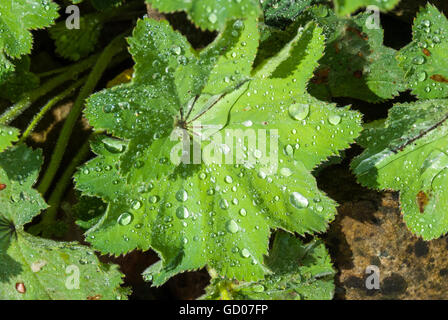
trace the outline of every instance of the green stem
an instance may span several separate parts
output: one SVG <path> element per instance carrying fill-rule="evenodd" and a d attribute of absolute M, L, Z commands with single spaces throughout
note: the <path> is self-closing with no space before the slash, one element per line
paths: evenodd
<path fill-rule="evenodd" d="M 98 58 L 98 55 L 94 55 L 78 63 L 71 65 L 67 70 L 67 71 L 59 75 L 48 81 L 38 88 L 32 91 L 25 93 L 17 103 L 16 103 L 9 109 L 0 117 L 0 124 L 8 124 L 16 118 L 28 108 L 32 105 L 31 104 L 43 96 L 44 96 L 59 86 L 66 82 L 75 78 L 79 74 L 85 71 L 91 67 L 95 62 Z"/>
<path fill-rule="evenodd" d="M 25 142 L 28 137 L 40 121 L 49 110 L 56 104 L 70 95 L 86 81 L 87 77 L 83 77 L 77 81 L 64 91 L 58 95 L 47 102 L 38 114 L 34 117 L 32 121 L 24 132 L 19 142 Z"/>
<path fill-rule="evenodd" d="M 45 72 L 40 73 L 36 74 L 39 78 L 45 78 L 53 75 L 62 73 L 67 71 L 71 66 L 65 66 L 63 67 L 62 67 Z"/>
<path fill-rule="evenodd" d="M 90 137 L 82 146 L 78 153 L 72 160 L 57 183 L 54 190 L 51 194 L 48 201 L 49 208 L 42 214 L 42 218 L 40 222 L 36 225 L 31 228 L 30 231 L 36 234 L 43 232 L 47 232 L 52 229 L 46 227 L 50 226 L 55 220 L 61 202 L 66 190 L 71 182 L 72 176 L 76 169 L 78 165 L 82 163 L 89 153 L 90 149 Z"/>
<path fill-rule="evenodd" d="M 51 158 L 49 166 L 44 175 L 37 189 L 43 194 L 47 192 L 58 170 L 69 141 L 71 134 L 84 106 L 85 99 L 92 93 L 106 68 L 107 68 L 113 57 L 125 48 L 124 34 L 114 39 L 104 50 L 99 57 L 88 78 L 86 83 L 82 88 L 64 124 Z"/>

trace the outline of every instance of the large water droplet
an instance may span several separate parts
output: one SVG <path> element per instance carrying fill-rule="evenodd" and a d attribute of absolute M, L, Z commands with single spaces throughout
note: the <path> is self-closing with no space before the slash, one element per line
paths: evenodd
<path fill-rule="evenodd" d="M 219 205 L 221 209 L 225 210 L 229 208 L 229 204 L 227 200 L 223 199 L 221 199 L 219 203 Z"/>
<path fill-rule="evenodd" d="M 188 200 L 188 193 L 183 189 L 179 189 L 181 190 L 177 191 L 176 195 L 176 199 L 180 202 L 184 202 Z"/>
<path fill-rule="evenodd" d="M 127 226 L 128 225 L 132 222 L 133 218 L 133 215 L 127 212 L 123 213 L 118 217 L 118 223 L 123 226 Z"/>
<path fill-rule="evenodd" d="M 288 111 L 291 117 L 296 120 L 302 120 L 306 119 L 309 113 L 310 109 L 308 104 L 294 104 L 290 106 Z"/>
<path fill-rule="evenodd" d="M 189 217 L 189 212 L 187 208 L 183 206 L 181 206 L 177 208 L 176 213 L 177 217 L 181 219 L 185 219 Z"/>
<path fill-rule="evenodd" d="M 213 14 L 210 14 L 208 18 L 211 23 L 213 24 L 217 22 L 217 18 L 216 14 L 212 13 Z"/>
<path fill-rule="evenodd" d="M 284 176 L 284 177 L 288 177 L 292 175 L 293 171 L 292 173 L 292 170 L 286 167 L 284 167 L 280 169 L 280 174 Z"/>
<path fill-rule="evenodd" d="M 241 250 L 241 254 L 244 258 L 248 258 L 250 255 L 250 253 L 248 249 L 244 248 Z"/>
<path fill-rule="evenodd" d="M 237 223 L 233 220 L 230 220 L 227 224 L 226 226 L 227 230 L 231 233 L 237 233 L 239 231 L 239 227 Z"/>
<path fill-rule="evenodd" d="M 422 56 L 418 56 L 413 59 L 413 63 L 417 65 L 421 65 L 425 63 L 426 59 Z"/>
<path fill-rule="evenodd" d="M 340 123 L 341 119 L 342 118 L 338 115 L 330 115 L 328 119 L 329 123 L 333 125 L 338 125 Z"/>
<path fill-rule="evenodd" d="M 309 203 L 307 198 L 306 198 L 301 194 L 297 192 L 293 192 L 290 196 L 290 201 L 293 206 L 299 209 L 305 208 L 309 206 L 308 205 Z"/>

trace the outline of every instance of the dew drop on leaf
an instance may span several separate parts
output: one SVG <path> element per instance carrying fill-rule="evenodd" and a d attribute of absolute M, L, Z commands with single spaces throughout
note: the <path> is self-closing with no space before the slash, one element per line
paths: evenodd
<path fill-rule="evenodd" d="M 187 208 L 183 206 L 181 206 L 176 209 L 176 216 L 180 219 L 185 219 L 189 217 L 189 212 Z"/>
<path fill-rule="evenodd" d="M 310 109 L 308 104 L 294 104 L 289 107 L 289 114 L 293 119 L 298 120 L 305 120 L 309 114 Z"/>
<path fill-rule="evenodd" d="M 131 213 L 125 212 L 126 213 L 122 213 L 118 218 L 118 223 L 123 226 L 127 226 L 128 225 L 132 222 L 133 218 L 133 215 Z"/>
<path fill-rule="evenodd" d="M 241 254 L 244 258 L 248 258 L 250 255 L 250 253 L 248 249 L 244 248 L 241 250 Z"/>
<path fill-rule="evenodd" d="M 342 118 L 338 115 L 330 115 L 328 120 L 330 124 L 334 125 L 338 125 L 340 123 L 341 119 Z"/>
<path fill-rule="evenodd" d="M 237 223 L 233 220 L 230 220 L 227 224 L 226 226 L 227 230 L 231 233 L 237 233 L 239 231 L 239 227 Z"/>
<path fill-rule="evenodd" d="M 300 209 L 308 207 L 309 202 L 308 199 L 298 192 L 292 192 L 290 196 L 290 203 L 295 207 L 299 209 Z"/>
<path fill-rule="evenodd" d="M 188 194 L 184 189 L 180 189 L 182 190 L 177 191 L 176 195 L 176 199 L 180 202 L 184 202 L 188 200 Z"/>

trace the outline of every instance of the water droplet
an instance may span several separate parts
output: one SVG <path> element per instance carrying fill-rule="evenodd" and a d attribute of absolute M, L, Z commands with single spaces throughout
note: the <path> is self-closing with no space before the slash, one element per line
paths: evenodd
<path fill-rule="evenodd" d="M 233 181 L 232 177 L 230 176 L 226 176 L 224 180 L 225 180 L 226 183 L 232 183 Z"/>
<path fill-rule="evenodd" d="M 123 213 L 118 217 L 118 223 L 123 226 L 127 226 L 128 225 L 132 222 L 133 218 L 133 215 L 127 212 Z"/>
<path fill-rule="evenodd" d="M 280 169 L 280 174 L 284 176 L 284 177 L 288 177 L 292 175 L 292 173 L 291 169 L 287 168 L 288 167 L 284 167 Z"/>
<path fill-rule="evenodd" d="M 245 258 L 246 258 L 250 257 L 250 253 L 248 249 L 244 248 L 241 250 L 241 255 Z"/>
<path fill-rule="evenodd" d="M 247 212 L 243 207 L 241 210 L 240 208 L 239 214 L 242 216 L 246 216 Z"/>
<path fill-rule="evenodd" d="M 260 293 L 264 292 L 265 289 L 263 285 L 259 284 L 258 284 L 256 285 L 255 285 L 252 287 L 254 292 Z"/>
<path fill-rule="evenodd" d="M 184 202 L 188 200 L 188 193 L 183 189 L 179 190 L 176 194 L 176 199 L 180 202 Z"/>
<path fill-rule="evenodd" d="M 176 216 L 181 219 L 185 219 L 189 217 L 189 212 L 187 208 L 183 206 L 181 206 L 177 208 L 176 212 Z"/>
<path fill-rule="evenodd" d="M 426 27 L 430 27 L 431 26 L 431 22 L 428 20 L 422 20 L 421 24 Z"/>
<path fill-rule="evenodd" d="M 137 210 L 141 208 L 142 204 L 140 201 L 136 200 L 136 202 L 135 200 L 132 206 L 133 209 Z"/>
<path fill-rule="evenodd" d="M 290 196 L 290 201 L 293 206 L 299 209 L 305 208 L 308 207 L 309 202 L 308 201 L 303 195 L 297 192 L 293 192 Z"/>
<path fill-rule="evenodd" d="M 176 46 L 173 48 L 173 52 L 177 55 L 180 55 L 182 53 L 182 49 L 178 46 Z"/>
<path fill-rule="evenodd" d="M 294 148 L 290 145 L 287 145 L 284 149 L 285 154 L 289 156 L 292 156 L 294 152 Z"/>
<path fill-rule="evenodd" d="M 427 76 L 427 73 L 423 71 L 424 72 L 420 72 L 417 76 L 417 80 L 421 82 L 426 80 Z"/>
<path fill-rule="evenodd" d="M 123 141 L 116 139 L 108 137 L 107 137 L 103 139 L 102 140 L 102 141 L 106 149 L 110 152 L 115 153 L 119 153 L 123 152 L 125 148 L 125 144 Z"/>
<path fill-rule="evenodd" d="M 305 120 L 307 117 L 309 113 L 310 109 L 308 104 L 294 104 L 289 107 L 289 110 L 288 110 L 291 117 L 296 120 Z"/>
<path fill-rule="evenodd" d="M 227 230 L 231 233 L 237 233 L 239 231 L 239 227 L 237 223 L 233 220 L 230 220 L 227 224 L 226 226 Z"/>
<path fill-rule="evenodd" d="M 221 199 L 219 203 L 219 205 L 221 209 L 225 210 L 229 208 L 229 204 L 227 200 L 223 199 Z"/>
<path fill-rule="evenodd" d="M 341 119 L 342 118 L 338 115 L 330 115 L 328 119 L 329 123 L 333 125 L 338 125 L 340 123 Z"/>
<path fill-rule="evenodd" d="M 243 125 L 246 127 L 250 127 L 254 124 L 253 123 L 251 120 L 247 120 L 243 122 Z"/>
<path fill-rule="evenodd" d="M 213 14 L 210 14 L 208 18 L 211 23 L 213 24 L 217 22 L 217 18 L 216 14 L 212 13 Z"/>
<path fill-rule="evenodd" d="M 413 59 L 413 63 L 417 65 L 421 65 L 425 63 L 426 59 L 422 56 L 418 56 Z"/>

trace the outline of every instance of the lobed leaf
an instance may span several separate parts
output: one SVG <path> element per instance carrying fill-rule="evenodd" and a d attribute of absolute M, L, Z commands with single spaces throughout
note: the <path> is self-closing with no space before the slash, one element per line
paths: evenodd
<path fill-rule="evenodd" d="M 446 36 L 448 29 L 448 19 L 434 6 L 429 3 L 426 7 L 421 9 L 414 21 L 413 30 L 413 41 L 407 46 L 399 51 L 398 58 L 400 65 L 405 71 L 408 84 L 414 94 L 421 99 L 425 99 L 444 98 L 448 97 L 448 67 L 446 62 L 448 58 L 448 40 Z"/>
<path fill-rule="evenodd" d="M 322 99 L 330 99 L 334 97 L 350 97 L 371 102 L 378 102 L 395 97 L 402 91 L 408 89 L 404 80 L 404 73 L 395 58 L 396 51 L 383 45 L 384 33 L 380 26 L 372 26 L 373 21 L 370 21 L 370 15 L 365 13 L 349 18 L 340 18 L 325 7 L 321 6 L 311 8 L 304 13 L 299 21 L 305 21 L 314 20 L 324 27 L 327 44 L 324 57 L 319 61 L 320 65 L 310 86 L 310 93 Z"/>
<path fill-rule="evenodd" d="M 129 44 L 136 63 L 132 81 L 96 94 L 89 98 L 85 114 L 96 130 L 104 130 L 120 139 L 103 137 L 91 146 L 98 156 L 86 164 L 75 176 L 77 188 L 86 195 L 99 197 L 108 204 L 108 209 L 97 224 L 87 232 L 87 240 L 101 252 L 119 255 L 135 249 L 147 250 L 151 248 L 158 252 L 163 260 L 153 267 L 153 284 L 159 285 L 177 273 L 209 266 L 225 277 L 248 281 L 261 279 L 267 271 L 262 258 L 267 252 L 270 229 L 283 229 L 302 234 L 324 231 L 336 212 L 334 202 L 318 189 L 311 170 L 341 149 L 347 148 L 360 131 L 360 117 L 358 113 L 316 100 L 306 93 L 306 86 L 324 49 L 324 40 L 319 27 L 311 23 L 298 31 L 296 37 L 275 56 L 253 70 L 252 66 L 258 47 L 257 22 L 251 19 L 232 21 L 211 45 L 200 51 L 194 50 L 182 36 L 170 28 L 167 23 L 146 19 L 139 21 Z M 199 162 L 179 160 L 185 134 L 200 145 L 201 158 Z M 265 141 L 251 146 L 245 138 L 255 132 L 266 135 Z M 278 141 L 278 150 L 265 147 Z M 230 161 L 220 162 L 224 157 L 230 157 Z"/>
<path fill-rule="evenodd" d="M 335 11 L 340 15 L 346 15 L 350 14 L 363 7 L 372 6 L 377 6 L 380 10 L 384 11 L 388 11 L 393 9 L 401 0 L 334 0 Z"/>
<path fill-rule="evenodd" d="M 152 5 L 152 7 L 162 12 L 170 13 L 178 11 L 186 11 L 188 16 L 199 28 L 213 31 L 214 30 L 222 30 L 225 26 L 227 21 L 241 18 L 245 18 L 249 16 L 256 17 L 260 14 L 260 9 L 258 0 L 246 0 L 224 1 L 194 0 L 189 1 L 177 0 L 146 0 L 146 2 Z"/>
<path fill-rule="evenodd" d="M 352 162 L 352 168 L 359 182 L 366 186 L 379 189 L 389 189 L 400 191 L 400 199 L 405 221 L 411 231 L 427 240 L 433 239 L 444 235 L 448 230 L 448 216 L 445 209 L 447 204 L 448 195 L 445 187 L 446 183 L 447 153 L 446 155 L 448 124 L 448 99 L 427 100 L 404 104 L 395 105 L 390 111 L 389 117 L 385 123 L 374 126 L 364 132 L 359 141 L 366 149 L 363 153 Z"/>
<path fill-rule="evenodd" d="M 37 178 L 42 161 L 41 153 L 30 149 L 23 145 L 19 145 L 0 153 L 0 203 L 3 209 L 0 215 L 0 299 L 15 299 L 20 300 L 49 299 L 53 300 L 68 299 L 121 299 L 126 298 L 127 291 L 119 287 L 122 282 L 122 275 L 115 266 L 101 263 L 95 255 L 93 250 L 75 243 L 60 242 L 34 237 L 24 231 L 24 225 L 32 220 L 39 212 L 47 207 L 44 201 L 38 192 L 32 188 Z"/>
<path fill-rule="evenodd" d="M 0 4 L 0 81 L 4 74 L 13 70 L 14 66 L 9 58 L 18 58 L 31 52 L 32 42 L 32 36 L 30 30 L 40 29 L 51 25 L 58 16 L 58 7 L 52 0 L 2 0 Z"/>
<path fill-rule="evenodd" d="M 255 282 L 242 282 L 214 279 L 206 289 L 206 294 L 200 299 L 213 300 L 219 299 L 246 300 L 328 300 L 332 299 L 335 287 L 333 281 L 335 272 L 332 266 L 330 256 L 322 241 L 316 239 L 309 243 L 305 244 L 300 240 L 288 234 L 281 232 L 276 234 L 269 256 L 265 259 L 266 265 L 273 273 L 266 276 L 266 279 Z"/>

